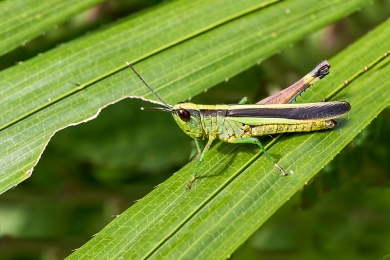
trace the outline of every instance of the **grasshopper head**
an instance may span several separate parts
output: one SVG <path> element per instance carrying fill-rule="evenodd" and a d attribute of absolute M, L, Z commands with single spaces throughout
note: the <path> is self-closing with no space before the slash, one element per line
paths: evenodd
<path fill-rule="evenodd" d="M 172 109 L 172 114 L 174 119 L 182 130 L 188 135 L 193 138 L 201 139 L 205 137 L 205 134 L 202 127 L 200 115 L 198 106 L 196 104 L 179 102 Z"/>

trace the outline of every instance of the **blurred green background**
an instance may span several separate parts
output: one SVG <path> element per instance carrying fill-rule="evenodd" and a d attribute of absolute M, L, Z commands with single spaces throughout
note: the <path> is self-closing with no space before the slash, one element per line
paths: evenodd
<path fill-rule="evenodd" d="M 31 177 L 15 188 L 0 196 L 0 259 L 62 259 L 90 239 L 93 234 L 98 232 L 114 218 L 188 162 L 193 146 L 192 141 L 177 126 L 169 114 L 141 111 L 139 107 L 151 105 L 143 101 L 128 99 L 104 109 L 95 120 L 60 131 L 53 137 L 42 156 Z M 390 110 L 386 109 L 327 166 L 258 230 L 252 237 L 233 254 L 234 259 L 390 259 L 390 191 L 389 187 L 390 169 L 390 121 Z M 332 56 L 389 17 L 390 0 L 382 0 L 310 36 L 262 63 L 192 99 L 195 103 L 235 103 L 245 96 L 257 101 L 293 83 L 308 72 L 319 62 Z M 111 22 L 162 2 L 157 0 L 110 0 L 83 13 L 1 58 L 0 69 L 4 69 L 53 48 L 57 45 L 98 29 Z"/>

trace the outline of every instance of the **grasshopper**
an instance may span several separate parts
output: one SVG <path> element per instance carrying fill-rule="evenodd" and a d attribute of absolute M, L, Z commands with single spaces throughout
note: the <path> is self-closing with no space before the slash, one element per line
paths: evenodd
<path fill-rule="evenodd" d="M 166 103 L 158 96 L 128 62 L 127 64 L 156 97 L 164 107 L 152 108 L 143 108 L 146 110 L 157 110 L 170 112 L 178 125 L 186 134 L 195 139 L 199 154 L 199 159 L 196 166 L 191 181 L 186 185 L 186 189 L 190 188 L 197 178 L 197 171 L 212 143 L 216 138 L 228 143 L 248 143 L 258 145 L 262 151 L 270 162 L 281 172 L 283 176 L 288 176 L 287 172 L 275 161 L 271 157 L 267 152 L 264 147 L 256 136 L 270 135 L 272 134 L 292 132 L 307 132 L 328 129 L 333 129 L 337 124 L 334 119 L 343 115 L 349 111 L 351 107 L 349 103 L 342 101 L 296 104 L 291 104 L 296 98 L 299 95 L 314 83 L 329 74 L 330 65 L 327 61 L 323 61 L 313 70 L 300 80 L 289 87 L 273 95 L 262 100 L 255 104 L 246 104 L 247 98 L 242 99 L 238 104 L 228 105 L 223 104 L 219 105 L 202 105 L 186 102 L 180 102 L 173 106 Z M 202 140 L 208 137 L 208 141 L 202 152 L 196 140 Z"/>

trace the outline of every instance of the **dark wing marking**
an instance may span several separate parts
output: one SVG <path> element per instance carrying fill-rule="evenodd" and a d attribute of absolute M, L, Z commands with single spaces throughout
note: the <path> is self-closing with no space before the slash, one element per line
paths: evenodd
<path fill-rule="evenodd" d="M 240 117 L 263 118 L 281 118 L 299 120 L 327 119 L 336 118 L 346 113 L 350 110 L 350 105 L 348 102 L 339 101 L 335 102 L 329 102 L 306 104 L 302 104 L 302 106 L 294 105 L 278 105 L 274 108 L 262 108 L 260 104 L 253 108 L 247 107 L 240 109 L 238 105 L 231 107 L 234 109 L 228 110 L 226 117 Z"/>

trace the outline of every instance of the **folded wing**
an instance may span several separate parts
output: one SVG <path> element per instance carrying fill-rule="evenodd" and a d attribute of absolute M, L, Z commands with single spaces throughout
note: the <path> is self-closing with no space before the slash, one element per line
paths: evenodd
<path fill-rule="evenodd" d="M 339 101 L 334 102 L 321 102 L 317 103 L 295 104 L 262 105 L 229 105 L 229 108 L 226 114 L 227 119 L 251 125 L 258 125 L 270 123 L 292 123 L 333 119 L 341 116 L 348 112 L 351 108 L 349 102 Z"/>

